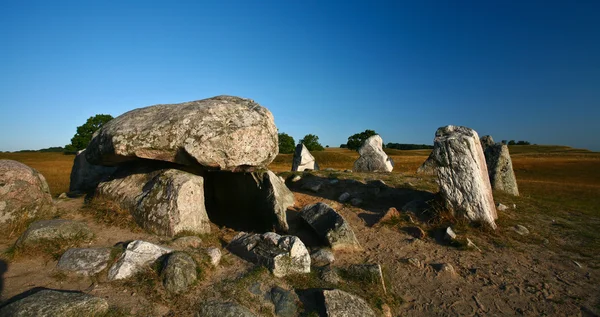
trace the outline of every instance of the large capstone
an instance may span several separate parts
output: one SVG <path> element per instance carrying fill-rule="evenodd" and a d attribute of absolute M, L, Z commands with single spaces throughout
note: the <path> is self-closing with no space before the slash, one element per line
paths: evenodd
<path fill-rule="evenodd" d="M 393 162 L 383 150 L 383 143 L 382 138 L 378 135 L 373 135 L 364 141 L 363 145 L 358 150 L 360 157 L 355 161 L 353 171 L 356 172 L 391 172 L 393 169 Z"/>
<path fill-rule="evenodd" d="M 129 160 L 145 159 L 165 161 L 186 165 L 199 165 L 216 169 L 231 171 L 256 167 L 265 167 L 278 155 L 278 134 L 271 112 L 252 100 L 231 96 L 218 96 L 207 99 L 176 104 L 161 104 L 132 110 L 110 121 L 95 133 L 86 151 L 86 158 L 90 163 L 100 165 L 115 165 Z"/>
<path fill-rule="evenodd" d="M 343 217 L 327 204 L 319 202 L 318 203 L 306 206 L 302 209 L 300 214 L 301 218 L 307 222 L 311 228 L 315 231 L 318 236 L 329 244 L 333 250 L 360 250 L 361 247 L 350 225 Z"/>
<path fill-rule="evenodd" d="M 85 157 L 85 149 L 80 151 L 79 151 L 74 161 L 70 176 L 70 181 L 69 192 L 86 192 L 95 189 L 100 182 L 107 179 L 111 174 L 115 172 L 116 167 L 110 167 L 90 164 Z"/>
<path fill-rule="evenodd" d="M 0 160 L 0 227 L 4 225 L 23 221 L 43 215 L 52 211 L 54 207 L 49 188 L 45 179 L 42 174 L 22 163 L 11 160 Z"/>
<path fill-rule="evenodd" d="M 438 182 L 442 196 L 446 204 L 456 215 L 463 216 L 472 221 L 478 221 L 489 224 L 492 228 L 496 228 L 495 220 L 497 216 L 483 150 L 477 132 L 467 127 L 449 125 L 438 129 L 435 137 L 433 154 L 437 167 Z"/>
<path fill-rule="evenodd" d="M 507 145 L 501 144 L 493 144 L 486 147 L 484 152 L 491 185 L 493 190 L 499 190 L 517 196 L 519 195 L 517 183 L 512 164 L 512 162 Z"/>
<path fill-rule="evenodd" d="M 274 276 L 281 277 L 292 274 L 303 273 L 310 273 L 311 258 L 304 244 L 298 237 L 286 235 L 282 236 L 272 232 L 268 232 L 264 234 L 254 234 L 241 232 L 233 238 L 227 248 L 233 253 L 248 261 L 262 265 L 268 268 Z"/>
<path fill-rule="evenodd" d="M 315 160 L 314 156 L 312 155 L 303 143 L 299 143 L 296 147 L 293 159 L 292 167 L 292 171 L 303 171 L 307 169 L 312 170 L 319 170 L 319 167 Z"/>
<path fill-rule="evenodd" d="M 197 233 L 210 233 L 210 223 L 205 209 L 204 190 L 204 177 L 172 168 L 165 168 L 160 163 L 156 166 L 150 165 L 132 167 L 131 165 L 125 165 L 112 175 L 110 179 L 98 185 L 96 195 L 116 202 L 123 208 L 130 211 L 138 225 L 152 233 L 160 235 L 173 236 L 183 231 L 189 231 Z"/>
<path fill-rule="evenodd" d="M 0 309 L 0 316 L 46 317 L 65 316 L 101 316 L 107 313 L 109 309 L 109 304 L 105 299 L 79 292 L 44 289 L 33 294 L 20 299 L 8 304 Z"/>
<path fill-rule="evenodd" d="M 248 173 L 214 172 L 207 173 L 205 190 L 207 212 L 212 222 L 218 225 L 248 231 L 287 231 L 289 227 L 286 218 L 286 209 L 294 205 L 294 195 L 280 178 L 271 171 L 257 171 Z"/>

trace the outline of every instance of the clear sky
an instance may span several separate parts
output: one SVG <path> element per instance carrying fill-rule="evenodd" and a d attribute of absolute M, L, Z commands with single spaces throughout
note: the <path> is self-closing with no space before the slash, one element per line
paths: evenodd
<path fill-rule="evenodd" d="M 338 146 L 351 135 L 369 128 L 378 132 L 385 142 L 432 144 L 436 128 L 449 124 L 469 126 L 482 135 L 491 134 L 495 140 L 524 140 L 539 144 L 560 144 L 600 151 L 600 0 L 528 1 L 507 0 L 489 1 L 309 1 L 232 1 L 112 1 L 100 0 L 54 1 L 0 0 L 0 150 L 37 149 L 68 144 L 76 129 L 91 116 L 102 113 L 117 116 L 131 109 L 162 103 L 176 103 L 229 94 L 253 99 L 273 112 L 278 129 L 298 139 L 309 133 L 318 135 L 323 145 Z"/>

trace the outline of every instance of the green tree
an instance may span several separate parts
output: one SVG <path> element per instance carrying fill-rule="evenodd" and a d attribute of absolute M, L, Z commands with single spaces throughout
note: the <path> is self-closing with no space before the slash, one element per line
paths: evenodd
<path fill-rule="evenodd" d="M 285 133 L 278 133 L 278 135 L 279 153 L 286 154 L 294 153 L 295 147 L 295 141 L 292 137 Z"/>
<path fill-rule="evenodd" d="M 510 140 L 508 143 L 508 145 L 516 145 L 516 142 L 514 140 Z"/>
<path fill-rule="evenodd" d="M 355 134 L 349 137 L 348 136 L 347 148 L 353 150 L 358 150 L 365 140 L 372 136 L 378 134 L 373 130 L 368 130 L 368 129 L 363 132 Z"/>
<path fill-rule="evenodd" d="M 319 138 L 318 136 L 312 134 L 308 134 L 298 142 L 304 144 L 309 151 L 323 151 L 324 149 L 322 145 L 318 142 Z"/>
<path fill-rule="evenodd" d="M 85 124 L 77 127 L 77 132 L 71 140 L 71 144 L 65 145 L 65 152 L 75 152 L 86 148 L 91 140 L 93 133 L 103 126 L 103 125 L 114 118 L 110 115 L 102 114 L 98 114 L 88 119 Z"/>

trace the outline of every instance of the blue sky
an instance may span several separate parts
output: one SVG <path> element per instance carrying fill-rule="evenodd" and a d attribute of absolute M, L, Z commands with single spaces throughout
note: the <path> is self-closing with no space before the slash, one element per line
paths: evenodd
<path fill-rule="evenodd" d="M 432 144 L 436 128 L 450 124 L 472 127 L 481 135 L 490 134 L 497 140 L 525 140 L 539 144 L 558 144 L 600 150 L 600 1 L 233 1 L 0 1 L 0 151 L 64 146 L 88 117 L 101 113 L 117 116 L 132 109 L 155 104 L 191 101 L 226 94 L 251 98 L 273 112 L 278 128 L 298 140 L 309 133 L 318 135 L 323 145 L 338 146 L 353 134 L 370 128 L 380 133 L 385 142 Z"/>

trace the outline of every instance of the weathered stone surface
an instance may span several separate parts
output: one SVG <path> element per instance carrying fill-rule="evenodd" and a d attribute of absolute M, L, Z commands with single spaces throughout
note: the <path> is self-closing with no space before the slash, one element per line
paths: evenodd
<path fill-rule="evenodd" d="M 271 293 L 270 291 L 271 300 L 275 307 L 275 315 L 281 317 L 294 317 L 298 315 L 298 307 L 299 299 L 294 291 L 286 290 L 278 286 L 272 288 Z"/>
<path fill-rule="evenodd" d="M 446 228 L 444 238 L 449 241 L 452 241 L 456 239 L 456 234 L 452 229 L 451 227 L 447 227 L 447 230 Z"/>
<path fill-rule="evenodd" d="M 232 96 L 218 96 L 212 98 L 178 104 L 167 104 L 151 106 L 130 111 L 106 123 L 94 136 L 86 150 L 86 158 L 90 163 L 100 165 L 114 165 L 139 158 L 172 162 L 184 165 L 198 165 L 216 169 L 233 171 L 250 167 L 265 167 L 278 155 L 278 136 L 273 117 L 270 111 L 251 100 Z"/>
<path fill-rule="evenodd" d="M 341 282 L 341 279 L 338 272 L 336 268 L 329 266 L 325 266 L 320 270 L 319 275 L 320 279 L 327 283 L 334 285 L 336 285 Z"/>
<path fill-rule="evenodd" d="M 293 158 L 292 167 L 292 171 L 303 171 L 307 169 L 314 170 L 319 170 L 319 166 L 316 162 L 314 157 L 304 145 L 301 143 L 296 146 L 295 152 Z"/>
<path fill-rule="evenodd" d="M 451 277 L 453 277 L 457 276 L 456 270 L 455 269 L 451 264 L 447 263 L 444 263 L 436 265 L 436 270 L 438 271 L 438 275 L 447 275 Z"/>
<path fill-rule="evenodd" d="M 341 194 L 338 199 L 341 202 L 345 202 L 350 199 L 351 195 L 347 192 L 345 192 Z"/>
<path fill-rule="evenodd" d="M 209 258 L 210 263 L 214 266 L 217 267 L 220 262 L 222 255 L 222 254 L 219 248 L 213 247 L 209 247 L 211 248 L 207 248 L 206 253 Z"/>
<path fill-rule="evenodd" d="M 116 167 L 110 167 L 90 164 L 85 157 L 85 149 L 78 152 L 74 160 L 74 161 L 70 176 L 70 181 L 69 192 L 86 192 L 95 189 L 100 182 L 107 179 L 110 175 L 116 171 Z"/>
<path fill-rule="evenodd" d="M 175 249 L 179 250 L 190 249 L 196 249 L 200 247 L 202 243 L 202 239 L 200 237 L 196 236 L 186 236 L 175 239 L 171 242 L 171 246 Z"/>
<path fill-rule="evenodd" d="M 352 317 L 356 316 L 367 317 L 376 317 L 375 313 L 365 300 L 355 295 L 336 289 L 332 290 L 323 290 L 324 303 L 327 317 Z"/>
<path fill-rule="evenodd" d="M 519 197 L 519 193 L 517 183 L 512 164 L 512 162 L 507 145 L 501 144 L 492 144 L 494 145 L 487 146 L 484 152 L 491 185 L 493 190 L 499 190 Z"/>
<path fill-rule="evenodd" d="M 349 223 L 338 213 L 332 208 L 326 204 L 320 202 L 318 203 L 306 206 L 301 210 L 300 215 L 312 228 L 317 234 L 331 246 L 332 250 L 358 250 L 362 249 Z"/>
<path fill-rule="evenodd" d="M 518 234 L 523 236 L 528 234 L 530 233 L 528 229 L 524 226 L 522 225 L 517 225 L 513 227 L 513 230 Z"/>
<path fill-rule="evenodd" d="M 236 303 L 232 302 L 222 302 L 210 301 L 212 302 L 202 303 L 200 310 L 196 315 L 196 317 L 258 317 L 246 308 Z"/>
<path fill-rule="evenodd" d="M 175 251 L 168 256 L 161 272 L 161 277 L 165 288 L 169 293 L 179 294 L 186 291 L 197 279 L 197 270 L 196 272 L 197 265 L 191 256 L 183 252 Z"/>
<path fill-rule="evenodd" d="M 34 244 L 43 240 L 70 239 L 84 240 L 89 240 L 93 237 L 93 233 L 85 223 L 77 221 L 58 219 L 54 219 L 50 220 L 42 220 L 33 222 L 23 234 L 18 239 L 15 244 L 17 246 L 24 246 Z"/>
<path fill-rule="evenodd" d="M 211 185 L 206 190 L 207 211 L 212 222 L 222 226 L 226 226 L 240 230 L 253 231 L 275 231 L 286 232 L 289 228 L 286 213 L 287 208 L 293 206 L 295 202 L 293 194 L 276 174 L 269 170 L 248 173 L 212 172 L 207 174 L 207 182 Z"/>
<path fill-rule="evenodd" d="M 320 190 L 323 184 L 322 182 L 318 181 L 310 181 L 308 182 L 307 182 L 302 185 L 302 189 L 306 189 L 316 193 L 317 192 Z"/>
<path fill-rule="evenodd" d="M 505 205 L 501 203 L 498 203 L 496 207 L 498 211 L 503 211 L 508 210 L 508 206 Z"/>
<path fill-rule="evenodd" d="M 49 189 L 45 179 L 42 174 L 22 163 L 11 160 L 0 160 L 0 226 L 32 218 L 43 215 L 52 211 L 54 207 Z"/>
<path fill-rule="evenodd" d="M 486 148 L 487 148 L 495 144 L 494 140 L 493 140 L 492 136 L 489 135 L 485 135 L 480 138 L 480 142 L 485 153 Z"/>
<path fill-rule="evenodd" d="M 309 273 L 311 262 L 310 256 L 305 246 L 299 238 L 294 236 L 282 236 L 273 232 L 269 232 L 262 234 L 253 234 L 240 232 L 230 243 L 227 247 L 231 252 L 243 258 L 248 261 L 266 266 L 276 277 L 282 277 L 290 274 L 303 273 Z"/>
<path fill-rule="evenodd" d="M 49 290 L 40 291 L 11 303 L 5 306 L 0 309 L 0 316 L 7 317 L 11 316 L 28 317 L 45 317 L 68 316 L 94 316 L 103 314 L 107 312 L 109 308 L 109 304 L 105 299 L 77 292 L 69 292 L 53 290 Z"/>
<path fill-rule="evenodd" d="M 119 258 L 115 264 L 108 270 L 108 280 L 116 280 L 128 278 L 141 271 L 146 266 L 151 264 L 161 257 L 161 256 L 172 252 L 173 250 L 147 242 L 140 240 L 136 240 L 129 243 L 124 253 Z"/>
<path fill-rule="evenodd" d="M 173 236 L 182 231 L 189 231 L 199 233 L 210 233 L 210 222 L 205 208 L 204 187 L 204 178 L 200 176 L 179 170 L 146 165 L 135 167 L 124 166 L 112 175 L 110 179 L 99 184 L 96 191 L 96 195 L 116 202 L 123 208 L 130 211 L 137 224 L 149 232 L 160 235 Z"/>
<path fill-rule="evenodd" d="M 379 135 L 375 135 L 368 138 L 358 150 L 360 157 L 355 161 L 353 171 L 358 172 L 391 172 L 393 169 L 393 162 L 383 150 L 383 143 L 382 139 Z"/>
<path fill-rule="evenodd" d="M 98 273 L 107 267 L 111 252 L 111 248 L 70 248 L 61 257 L 58 262 L 57 267 L 58 270 L 70 272 L 86 276 L 90 276 Z"/>
<path fill-rule="evenodd" d="M 497 216 L 485 159 L 477 132 L 469 128 L 449 125 L 438 129 L 435 136 L 433 155 L 437 165 L 438 182 L 442 196 L 447 206 L 458 216 L 463 216 L 472 221 L 480 221 L 496 228 L 495 220 Z"/>
<path fill-rule="evenodd" d="M 336 260 L 332 251 L 327 249 L 319 249 L 311 254 L 311 261 L 312 265 L 317 266 L 323 266 L 328 265 L 334 262 Z"/>
<path fill-rule="evenodd" d="M 350 201 L 351 205 L 356 206 L 360 206 L 363 202 L 363 200 L 357 197 L 350 199 Z"/>
<path fill-rule="evenodd" d="M 379 264 L 355 264 L 348 267 L 348 272 L 354 277 L 366 282 L 377 284 L 381 285 L 385 294 L 386 292 L 386 288 L 381 267 Z"/>

